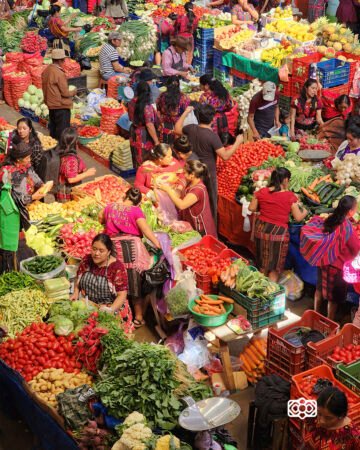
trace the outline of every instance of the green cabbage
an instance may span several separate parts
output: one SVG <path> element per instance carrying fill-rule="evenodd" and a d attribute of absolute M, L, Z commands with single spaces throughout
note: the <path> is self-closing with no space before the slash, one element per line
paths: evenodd
<path fill-rule="evenodd" d="M 35 94 L 37 90 L 36 86 L 32 85 L 29 86 L 27 91 L 32 95 L 34 95 Z"/>
<path fill-rule="evenodd" d="M 74 329 L 74 325 L 72 321 L 66 317 L 64 316 L 58 315 L 60 316 L 56 316 L 50 321 L 53 322 L 55 326 L 54 330 L 56 335 L 65 336 L 69 335 Z"/>

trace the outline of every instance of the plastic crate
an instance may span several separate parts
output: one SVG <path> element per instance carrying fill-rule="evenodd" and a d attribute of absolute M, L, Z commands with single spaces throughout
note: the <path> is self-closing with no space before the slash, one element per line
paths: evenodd
<path fill-rule="evenodd" d="M 265 373 L 266 375 L 270 375 L 275 374 L 279 376 L 285 380 L 289 382 L 291 382 L 291 375 L 286 372 L 285 370 L 278 366 L 274 363 L 267 361 L 265 361 Z"/>
<path fill-rule="evenodd" d="M 350 85 L 353 81 L 354 77 L 357 67 L 360 63 L 360 56 L 345 52 L 338 52 L 336 55 L 336 57 L 340 56 L 344 56 L 348 59 L 353 59 L 354 61 L 355 62 L 350 62 L 346 61 L 350 64 L 350 68 L 349 79 Z"/>
<path fill-rule="evenodd" d="M 342 85 L 330 88 L 324 89 L 323 88 L 322 95 L 326 97 L 326 93 L 330 93 L 337 96 L 344 95 L 344 94 L 348 95 L 350 90 L 350 83 L 344 83 Z"/>
<path fill-rule="evenodd" d="M 292 76 L 300 78 L 305 82 L 308 77 L 309 73 L 309 68 L 312 63 L 316 63 L 320 62 L 323 57 L 322 53 L 316 52 L 300 58 L 293 58 L 292 63 Z"/>
<path fill-rule="evenodd" d="M 232 79 L 232 87 L 241 87 L 246 85 L 250 83 L 249 80 L 244 79 L 233 76 Z"/>
<path fill-rule="evenodd" d="M 341 85 L 349 82 L 350 64 L 346 62 L 334 58 L 327 61 L 319 62 L 317 65 L 317 70 L 319 78 L 320 83 L 322 84 L 323 88 L 327 88 Z"/>
<path fill-rule="evenodd" d="M 222 83 L 223 83 L 229 80 L 229 72 L 225 66 L 223 66 L 223 69 L 219 69 L 214 66 L 213 71 L 213 77 Z"/>
<path fill-rule="evenodd" d="M 350 389 L 357 395 L 360 396 L 360 360 L 350 365 L 338 364 L 336 372 L 336 376 L 338 380 Z"/>
<path fill-rule="evenodd" d="M 28 118 L 35 122 L 39 122 L 39 117 L 35 115 L 35 114 L 32 110 L 24 108 L 20 108 L 20 112 L 23 116 Z"/>
<path fill-rule="evenodd" d="M 209 63 L 213 64 L 213 56 L 212 52 L 205 49 L 199 48 L 200 47 L 195 47 L 193 57 L 198 60 L 204 63 Z"/>
<path fill-rule="evenodd" d="M 289 97 L 291 97 L 291 77 L 289 77 L 289 81 L 287 82 L 280 82 L 279 86 L 279 90 L 280 94 Z"/>
<path fill-rule="evenodd" d="M 119 176 L 126 179 L 129 178 L 135 177 L 136 173 L 136 169 L 132 168 L 134 169 L 122 170 L 120 167 L 116 166 L 110 159 L 109 166 L 110 170 L 117 174 Z"/>
<path fill-rule="evenodd" d="M 289 429 L 288 427 L 289 436 L 289 443 L 288 441 L 289 450 L 295 450 L 300 449 L 303 443 L 303 439 L 301 431 L 290 419 L 289 424 Z"/>
<path fill-rule="evenodd" d="M 352 421 L 354 425 L 359 426 L 360 422 L 360 399 L 358 395 L 357 395 L 347 387 L 335 378 L 331 369 L 331 368 L 325 365 L 322 365 L 293 376 L 292 375 L 292 380 L 290 398 L 293 399 L 303 398 L 308 399 L 314 399 L 305 392 L 301 390 L 301 384 L 306 380 L 313 376 L 321 378 L 325 378 L 331 381 L 333 385 L 344 392 L 348 398 L 353 398 L 358 399 L 356 403 L 348 409 L 348 416 Z"/>
<path fill-rule="evenodd" d="M 293 75 L 291 79 L 291 96 L 294 97 L 298 97 L 306 80 L 306 78 L 297 77 Z"/>
<path fill-rule="evenodd" d="M 282 94 L 280 94 L 279 99 L 279 107 L 280 109 L 285 111 L 288 112 L 290 111 L 291 102 L 292 100 L 291 96 L 286 96 Z"/>
<path fill-rule="evenodd" d="M 81 75 L 81 76 L 70 78 L 67 79 L 68 83 L 68 85 L 71 85 L 76 86 L 78 92 L 86 92 L 87 90 L 87 79 L 86 75 Z"/>
<path fill-rule="evenodd" d="M 269 328 L 268 334 L 267 357 L 268 361 L 276 363 L 291 375 L 294 375 L 301 372 L 306 369 L 306 348 L 302 346 L 298 347 L 285 340 L 283 336 L 290 332 L 298 327 L 308 327 L 323 333 L 327 337 L 336 334 L 339 329 L 339 325 L 318 313 L 312 310 L 306 310 L 300 320 L 279 330 L 275 328 Z"/>
<path fill-rule="evenodd" d="M 316 343 L 310 342 L 308 345 L 308 367 L 310 368 L 315 367 L 321 364 L 326 364 L 333 368 L 335 368 L 340 362 L 331 358 L 331 355 L 337 346 L 341 348 L 351 344 L 360 345 L 360 329 L 354 325 L 349 323 L 350 324 L 345 324 L 341 331 L 337 334 L 326 339 Z"/>
<path fill-rule="evenodd" d="M 213 74 L 213 66 L 212 62 L 203 63 L 205 62 L 199 60 L 196 58 L 194 58 L 192 64 L 195 71 L 198 75 L 208 74 L 211 75 Z"/>
<path fill-rule="evenodd" d="M 195 32 L 195 38 L 198 40 L 205 41 L 214 40 L 214 29 L 212 28 L 207 29 L 198 27 Z"/>
<path fill-rule="evenodd" d="M 230 75 L 235 76 L 242 79 L 250 81 L 254 80 L 254 77 L 251 76 L 244 72 L 239 71 L 235 69 L 231 68 L 230 71 Z"/>

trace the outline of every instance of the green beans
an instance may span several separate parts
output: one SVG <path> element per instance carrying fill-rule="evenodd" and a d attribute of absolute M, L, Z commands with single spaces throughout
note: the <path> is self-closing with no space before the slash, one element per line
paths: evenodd
<path fill-rule="evenodd" d="M 60 257 L 53 256 L 52 254 L 48 256 L 38 256 L 34 258 L 28 262 L 24 264 L 25 269 L 32 273 L 37 274 L 42 274 L 47 273 L 52 271 L 61 265 L 62 261 Z"/>

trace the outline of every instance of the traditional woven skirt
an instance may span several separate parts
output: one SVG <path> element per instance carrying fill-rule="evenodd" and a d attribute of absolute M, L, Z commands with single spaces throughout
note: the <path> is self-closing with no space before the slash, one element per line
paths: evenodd
<path fill-rule="evenodd" d="M 325 299 L 329 302 L 333 302 L 338 304 L 342 303 L 346 300 L 347 290 L 347 284 L 343 278 L 343 274 L 342 270 L 332 266 L 328 265 L 329 266 L 320 267 L 318 268 L 317 281 L 317 288 L 322 294 L 323 299 Z"/>
<path fill-rule="evenodd" d="M 255 241 L 257 264 L 265 273 L 272 271 L 282 272 L 284 269 L 286 257 L 288 252 L 289 240 L 289 233 L 287 228 L 262 221 L 258 219 L 255 225 Z"/>

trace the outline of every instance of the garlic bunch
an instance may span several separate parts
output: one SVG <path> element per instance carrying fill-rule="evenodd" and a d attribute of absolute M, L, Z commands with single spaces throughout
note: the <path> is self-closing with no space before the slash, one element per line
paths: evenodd
<path fill-rule="evenodd" d="M 249 89 L 242 95 L 236 98 L 237 104 L 238 102 L 238 107 L 240 118 L 239 117 L 240 123 L 239 128 L 244 130 L 248 129 L 247 117 L 248 117 L 250 102 L 254 95 L 259 92 L 262 88 L 261 82 L 257 79 L 254 79 L 250 84 Z"/>

